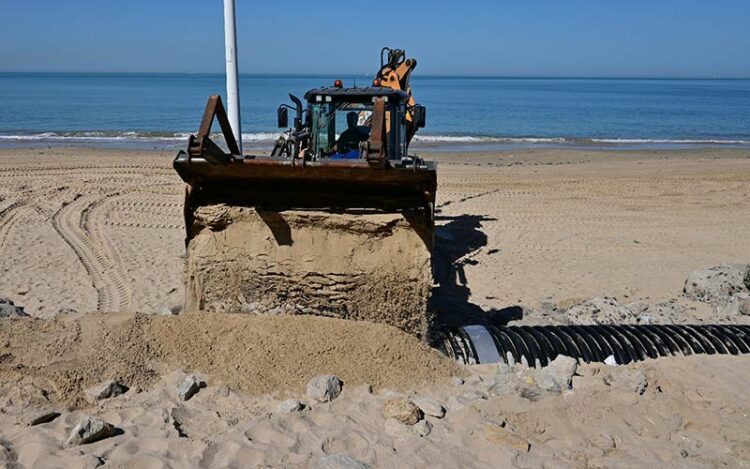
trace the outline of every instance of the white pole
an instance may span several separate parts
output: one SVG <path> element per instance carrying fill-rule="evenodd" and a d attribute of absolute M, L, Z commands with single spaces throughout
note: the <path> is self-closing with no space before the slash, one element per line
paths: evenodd
<path fill-rule="evenodd" d="M 224 0 L 225 43 L 226 53 L 226 76 L 227 98 L 227 110 L 229 121 L 241 154 L 242 154 L 242 137 L 240 121 L 240 107 L 238 77 L 238 67 L 236 37 L 235 0 Z"/>

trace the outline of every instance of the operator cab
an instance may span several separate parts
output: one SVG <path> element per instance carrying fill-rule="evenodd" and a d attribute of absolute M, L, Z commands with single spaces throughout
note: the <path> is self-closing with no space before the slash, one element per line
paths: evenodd
<path fill-rule="evenodd" d="M 299 126 L 309 132 L 305 156 L 307 160 L 318 161 L 323 159 L 344 160 L 364 159 L 363 148 L 372 135 L 372 124 L 376 101 L 380 99 L 384 100 L 384 108 L 386 156 L 391 163 L 397 164 L 408 156 L 407 116 L 409 112 L 407 108 L 410 97 L 406 92 L 385 87 L 348 88 L 335 86 L 314 89 L 307 92 L 303 97 L 307 103 L 306 109 L 305 124 L 301 123 L 302 117 L 298 117 Z M 286 112 L 282 113 L 280 108 L 279 127 L 286 127 Z M 424 107 L 416 106 L 420 108 L 416 114 L 421 118 L 420 127 L 424 125 Z"/>

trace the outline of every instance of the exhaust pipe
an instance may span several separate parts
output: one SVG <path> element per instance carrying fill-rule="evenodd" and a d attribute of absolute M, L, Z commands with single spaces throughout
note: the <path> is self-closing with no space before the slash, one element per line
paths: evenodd
<path fill-rule="evenodd" d="M 226 53 L 226 73 L 227 107 L 228 119 L 231 127 L 241 155 L 242 153 L 242 137 L 240 119 L 240 108 L 239 85 L 236 36 L 235 0 L 224 0 L 225 45 Z"/>

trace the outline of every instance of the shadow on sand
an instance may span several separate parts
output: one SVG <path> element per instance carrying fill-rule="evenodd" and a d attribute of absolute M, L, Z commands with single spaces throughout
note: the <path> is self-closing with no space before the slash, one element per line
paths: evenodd
<path fill-rule="evenodd" d="M 496 219 L 478 215 L 460 215 L 455 217 L 436 215 L 436 222 L 448 222 L 435 228 L 435 246 L 433 254 L 434 277 L 436 285 L 433 289 L 430 304 L 433 317 L 433 330 L 438 330 L 476 324 L 491 325 L 503 325 L 512 320 L 521 319 L 523 311 L 521 307 L 515 306 L 499 309 L 484 310 L 479 306 L 469 301 L 471 290 L 468 284 L 464 269 L 465 265 L 475 265 L 479 262 L 473 258 L 488 242 L 487 235 L 481 230 L 483 221 L 492 221 Z M 497 285 L 498 290 L 503 285 Z"/>

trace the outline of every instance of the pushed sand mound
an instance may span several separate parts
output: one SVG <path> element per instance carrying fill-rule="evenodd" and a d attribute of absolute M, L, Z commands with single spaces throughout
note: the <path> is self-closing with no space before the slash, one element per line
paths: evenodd
<path fill-rule="evenodd" d="M 432 284 L 429 228 L 400 214 L 335 214 L 311 211 L 263 211 L 255 209 L 212 205 L 195 210 L 192 236 L 187 251 L 186 311 L 244 312 L 262 314 L 311 314 L 389 324 L 420 337 L 425 337 L 428 322 L 427 303 Z"/>
<path fill-rule="evenodd" d="M 4 320 L 0 332 L 0 343 L 4 344 L 0 358 L 0 380 L 6 384 L 16 383 L 19 389 L 38 389 L 39 395 L 75 407 L 85 404 L 83 390 L 108 379 L 116 378 L 130 386 L 146 387 L 169 368 L 180 367 L 188 371 L 208 374 L 214 383 L 252 394 L 302 392 L 312 376 L 329 373 L 337 375 L 348 385 L 368 383 L 376 387 L 406 388 L 461 373 L 455 364 L 409 335 L 388 326 L 314 317 L 255 317 L 244 315 L 213 314 L 209 315 L 193 314 L 165 317 L 124 314 L 90 314 L 43 320 L 29 318 Z"/>

